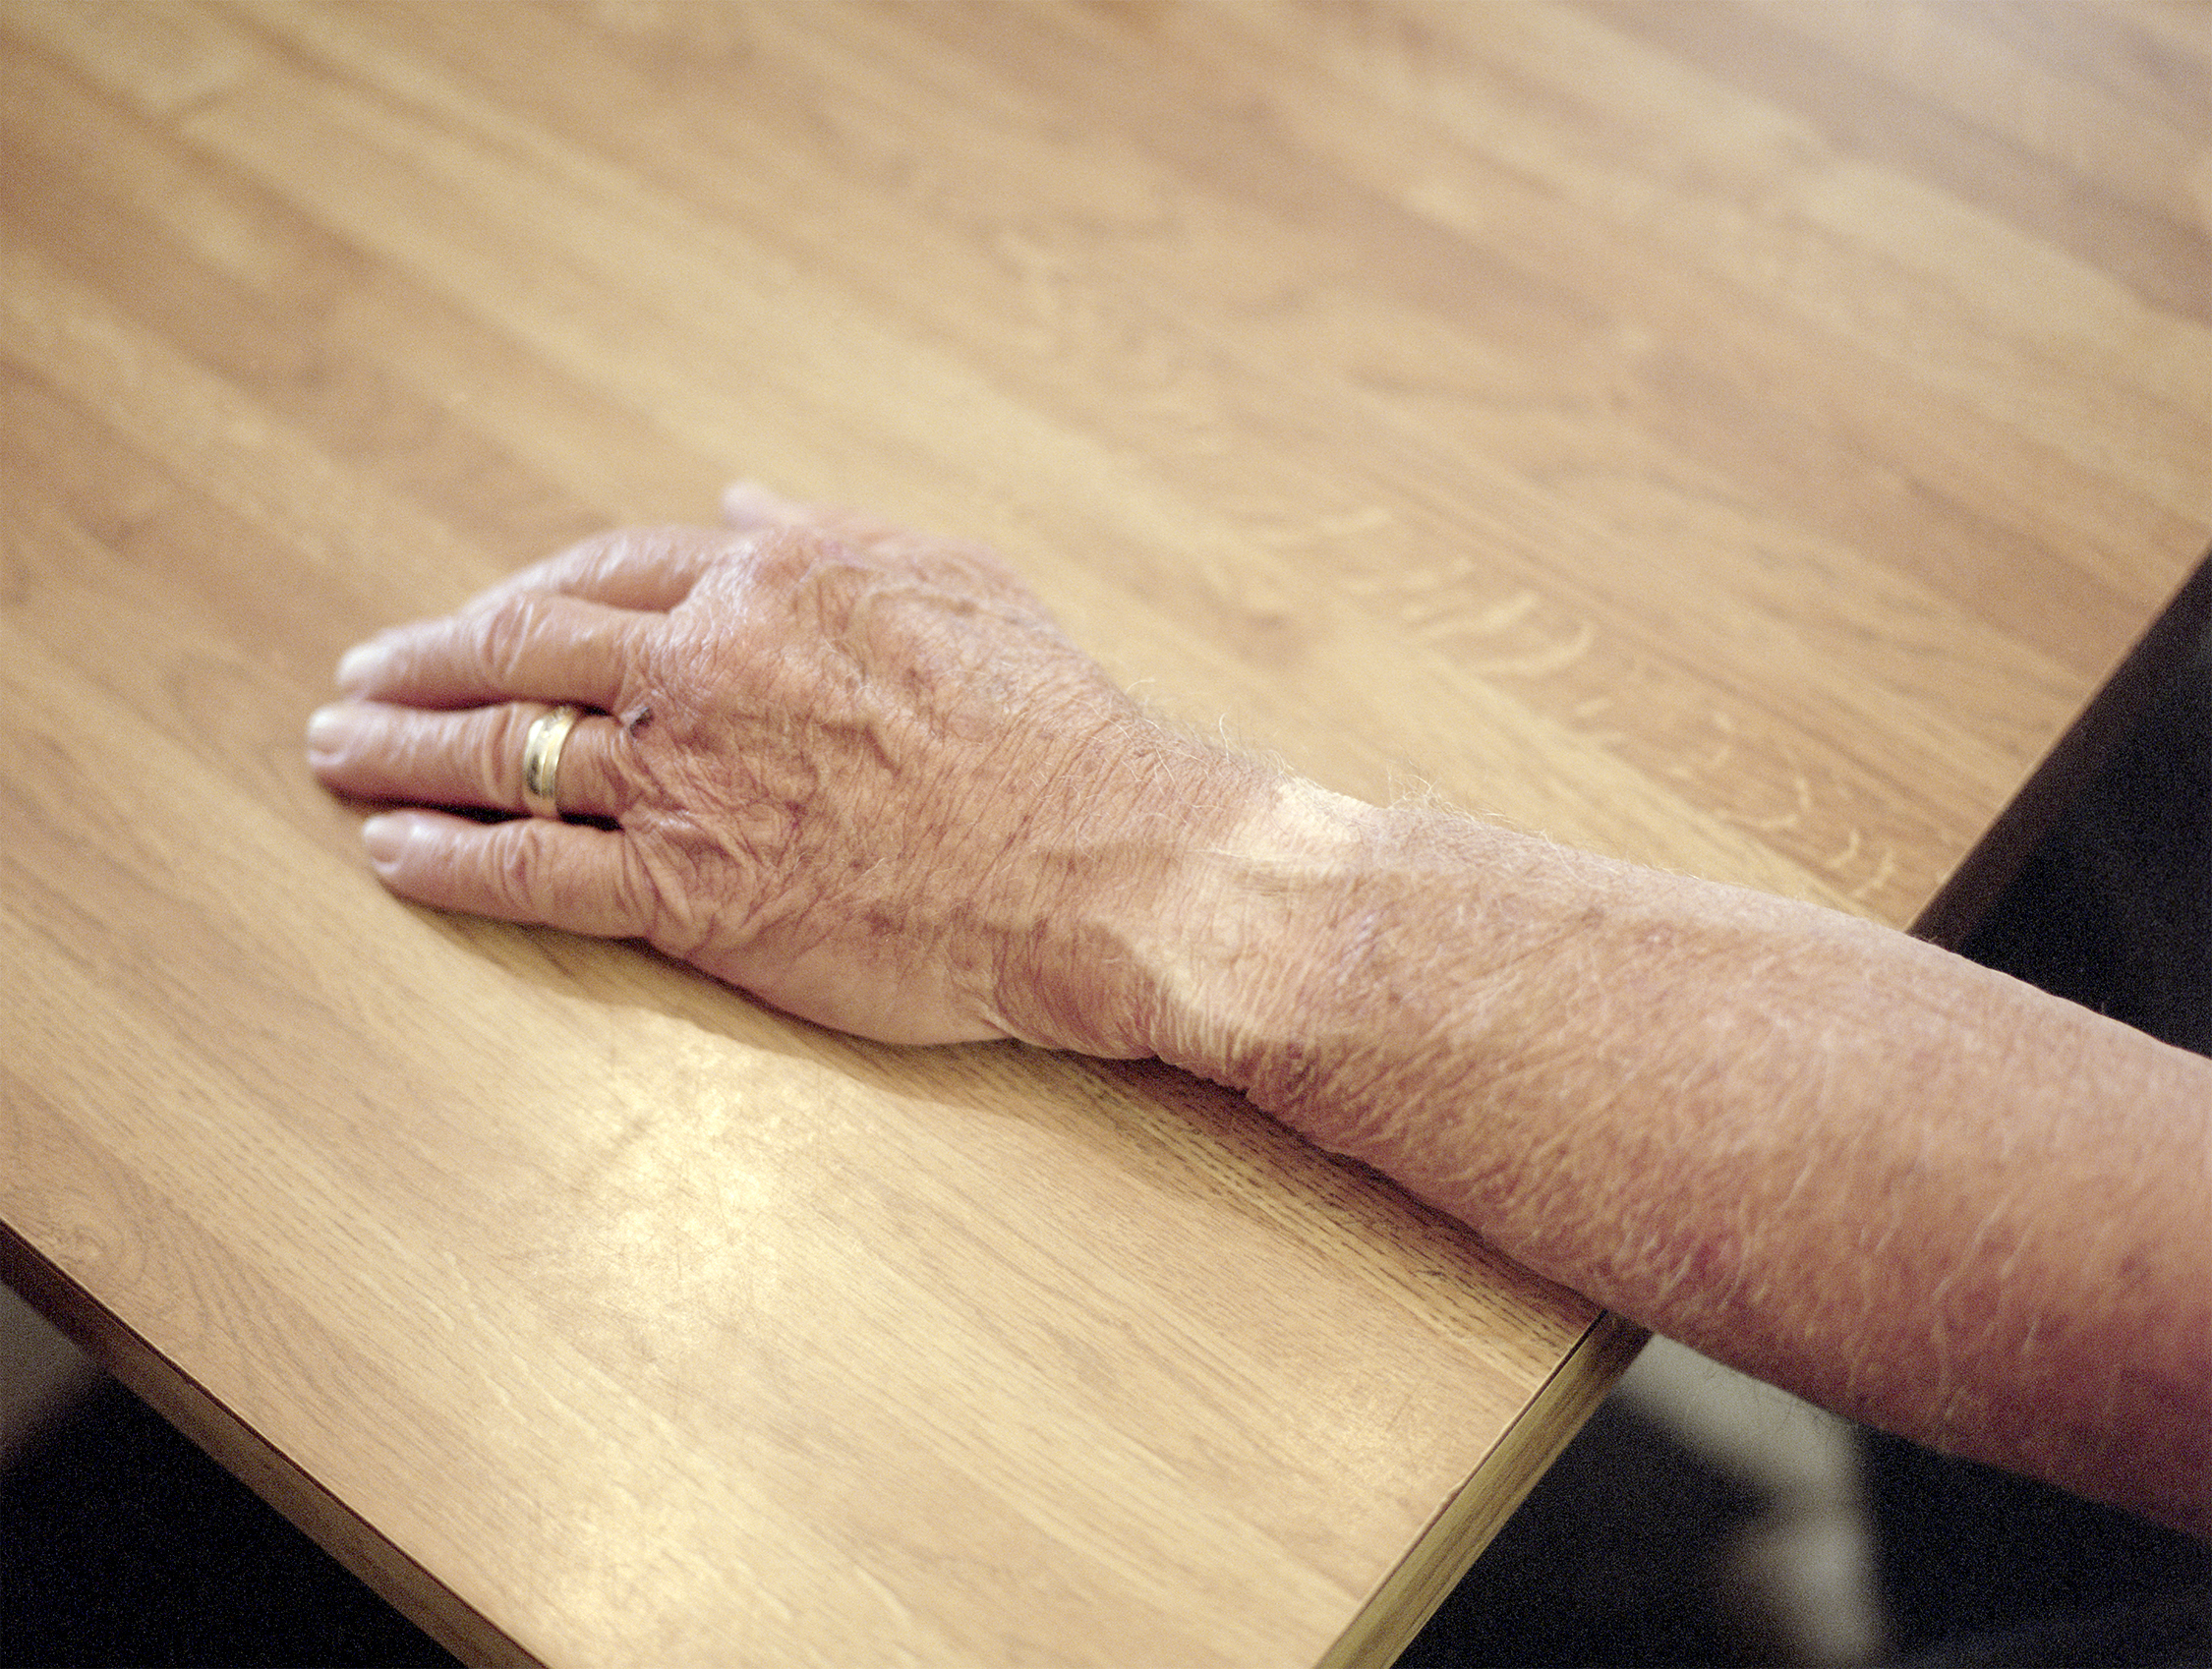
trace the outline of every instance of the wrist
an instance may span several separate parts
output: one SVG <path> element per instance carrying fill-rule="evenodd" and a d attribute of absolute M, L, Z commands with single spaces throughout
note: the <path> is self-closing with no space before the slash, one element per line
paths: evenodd
<path fill-rule="evenodd" d="M 1288 782 L 1202 857 L 1162 941 L 1140 947 L 1139 960 L 1160 971 L 1150 1048 L 1165 1061 L 1234 1088 L 1318 1145 L 1395 1174 L 1422 1157 L 1422 1121 L 1407 1116 L 1420 1103 L 1477 1104 L 1498 1060 L 1538 1034 L 1528 972 L 1580 906 L 1592 878 L 1564 873 L 1551 845 L 1446 810 L 1371 807 L 1303 782 Z"/>
<path fill-rule="evenodd" d="M 1242 815 L 1180 864 L 1165 908 L 1140 925 L 1131 944 L 1131 961 L 1148 988 L 1146 1048 L 1164 1061 L 1241 1091 L 1300 1076 L 1317 1063 L 1312 1046 L 1342 1008 L 1345 985 L 1363 959 L 1360 879 L 1384 840 L 1388 814 L 1299 778 L 1283 777 L 1246 804 Z"/>
<path fill-rule="evenodd" d="M 1135 1059 L 1161 1054 L 1159 1038 L 1179 1007 L 1176 938 L 1205 900 L 1213 849 L 1271 801 L 1283 777 L 1256 763 L 1143 721 L 1090 744 L 1093 758 L 1056 778 L 1083 785 L 1048 809 L 1054 828 L 1049 837 L 1025 836 L 1000 922 L 991 1009 L 1000 1030 L 1043 1047 L 1108 1058 Z"/>

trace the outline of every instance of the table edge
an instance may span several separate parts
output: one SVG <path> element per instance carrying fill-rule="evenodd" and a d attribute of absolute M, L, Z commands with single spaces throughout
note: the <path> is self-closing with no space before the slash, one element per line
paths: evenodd
<path fill-rule="evenodd" d="M 2039 762 L 2024 776 L 2018 788 L 1907 929 L 1916 937 L 1954 951 L 1966 941 L 2084 785 L 2135 728 L 2158 696 L 2174 667 L 2202 633 L 2212 629 L 2212 549 L 2205 552 Z"/>
<path fill-rule="evenodd" d="M 1394 1663 L 1621 1377 L 1651 1336 L 1646 1329 L 1610 1311 L 1601 1310 L 1528 1405 L 1451 1497 L 1408 1553 L 1369 1596 L 1345 1632 L 1322 1657 L 1315 1669 L 1348 1669 Z"/>
<path fill-rule="evenodd" d="M 447 1651 L 466 1662 L 505 1669 L 544 1669 L 532 1655 L 172 1362 L 4 1221 L 0 1221 L 0 1278 L 98 1364 Z"/>

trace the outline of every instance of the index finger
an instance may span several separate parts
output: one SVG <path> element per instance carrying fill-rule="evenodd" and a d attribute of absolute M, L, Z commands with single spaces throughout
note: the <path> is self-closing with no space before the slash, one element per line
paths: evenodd
<path fill-rule="evenodd" d="M 810 529 L 871 553 L 892 553 L 919 544 L 936 544 L 903 527 L 869 514 L 836 505 L 811 503 L 786 498 L 752 482 L 735 482 L 724 489 L 722 504 L 725 526 L 742 533 Z"/>
<path fill-rule="evenodd" d="M 594 537 L 506 577 L 472 600 L 469 608 L 490 605 L 511 596 L 532 593 L 571 596 L 618 608 L 663 612 L 683 602 L 704 572 L 731 549 L 733 540 L 728 531 L 673 525 L 620 529 Z"/>

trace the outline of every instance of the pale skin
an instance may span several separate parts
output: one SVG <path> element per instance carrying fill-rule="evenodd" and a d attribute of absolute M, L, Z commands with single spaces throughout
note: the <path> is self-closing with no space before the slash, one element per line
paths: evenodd
<path fill-rule="evenodd" d="M 1371 808 L 1154 723 L 1063 636 L 1009 569 L 986 551 L 736 488 L 723 528 L 617 532 L 519 574 L 454 616 L 383 632 L 340 663 L 341 699 L 311 721 L 309 760 L 331 789 L 389 807 L 522 807 L 522 734 L 551 702 L 584 706 L 559 771 L 562 808 L 597 825 L 387 809 L 363 828 L 371 863 L 395 893 L 427 904 L 651 944 L 799 1016 L 874 1038 L 916 1045 L 1013 1036 L 1055 1049 L 1164 1060 L 1239 1090 L 1319 1145 L 1369 1163 L 1532 1267 L 1640 1322 L 1844 1413 L 2212 1536 L 2212 1064 L 1894 933 L 1794 902 L 1613 863 L 1436 808 Z"/>

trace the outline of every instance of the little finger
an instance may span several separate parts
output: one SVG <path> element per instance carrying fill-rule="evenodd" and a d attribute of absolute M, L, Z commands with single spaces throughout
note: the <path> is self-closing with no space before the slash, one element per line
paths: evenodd
<path fill-rule="evenodd" d="M 646 937 L 652 925 L 652 891 L 625 835 L 588 826 L 529 819 L 487 825 L 443 813 L 408 810 L 372 817 L 363 826 L 364 846 L 378 877 L 394 893 L 426 905 L 605 938 Z"/>

